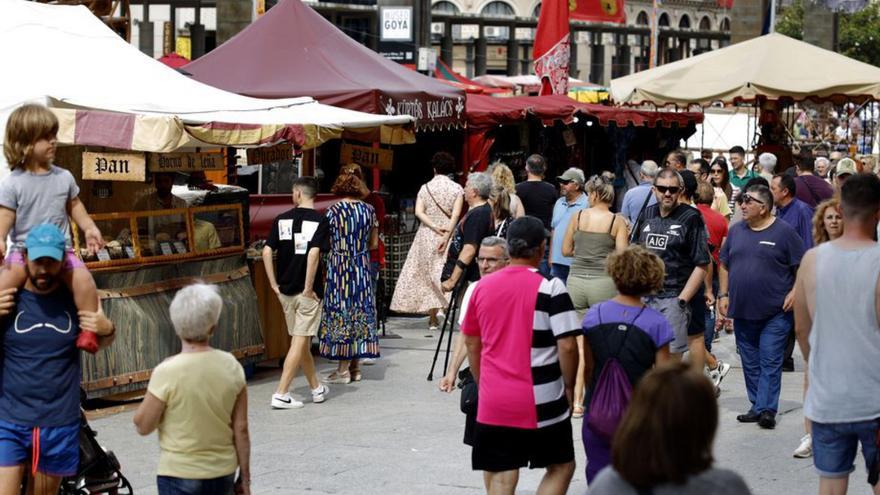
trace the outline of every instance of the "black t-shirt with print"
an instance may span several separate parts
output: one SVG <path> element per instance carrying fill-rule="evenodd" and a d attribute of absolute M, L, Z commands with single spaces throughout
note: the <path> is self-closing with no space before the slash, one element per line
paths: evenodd
<path fill-rule="evenodd" d="M 545 181 L 525 181 L 516 185 L 516 193 L 522 203 L 526 215 L 537 217 L 543 222 L 546 229 L 550 230 L 554 205 L 560 196 L 560 194 L 556 187 Z"/>
<path fill-rule="evenodd" d="M 708 264 L 710 260 L 706 227 L 698 210 L 687 205 L 680 204 L 665 218 L 661 216 L 659 203 L 647 207 L 644 216 L 634 229 L 639 232 L 638 243 L 644 246 L 664 261 L 666 273 L 663 287 L 658 296 L 663 297 L 676 297 L 684 287 L 695 267 Z"/>
<path fill-rule="evenodd" d="M 307 253 L 312 247 L 317 247 L 323 252 L 328 251 L 330 243 L 329 232 L 329 224 L 325 216 L 311 208 L 294 208 L 275 218 L 266 244 L 276 252 L 276 277 L 281 292 L 286 295 L 296 295 L 303 291 L 305 281 L 307 264 Z M 319 298 L 323 296 L 323 270 L 319 263 L 313 286 L 313 290 Z"/>
<path fill-rule="evenodd" d="M 449 247 L 445 271 L 451 273 L 450 267 L 454 270 L 454 264 L 458 258 L 464 245 L 473 244 L 478 252 L 481 243 L 484 238 L 495 234 L 494 216 L 491 207 L 486 203 L 468 211 L 456 227 Z M 472 282 L 480 279 L 476 255 L 469 265 L 465 275 L 467 281 Z"/>

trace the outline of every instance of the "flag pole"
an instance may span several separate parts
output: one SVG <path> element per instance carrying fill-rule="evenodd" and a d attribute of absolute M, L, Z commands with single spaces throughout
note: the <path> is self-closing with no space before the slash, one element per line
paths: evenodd
<path fill-rule="evenodd" d="M 776 0 L 770 0 L 770 4 L 769 23 L 768 33 L 775 33 L 776 8 Z"/>
<path fill-rule="evenodd" d="M 650 35 L 650 53 L 649 68 L 654 68 L 657 66 L 658 54 L 658 17 L 657 13 L 658 9 L 658 0 L 652 0 L 651 30 Z"/>

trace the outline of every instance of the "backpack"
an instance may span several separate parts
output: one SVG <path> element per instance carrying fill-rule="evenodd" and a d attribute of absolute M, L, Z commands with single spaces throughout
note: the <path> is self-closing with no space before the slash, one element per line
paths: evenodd
<path fill-rule="evenodd" d="M 634 324 L 646 306 L 643 306 L 631 323 L 619 325 L 621 331 L 627 332 L 614 353 L 609 355 L 602 369 L 592 393 L 588 416 L 587 425 L 596 436 L 610 443 L 631 399 L 632 385 L 618 357 L 630 334 L 637 329 Z M 599 314 L 599 324 L 602 324 L 600 307 L 596 307 Z"/>

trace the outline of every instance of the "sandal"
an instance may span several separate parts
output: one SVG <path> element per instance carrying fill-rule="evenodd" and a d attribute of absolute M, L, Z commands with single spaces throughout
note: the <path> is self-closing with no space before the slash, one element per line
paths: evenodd
<path fill-rule="evenodd" d="M 358 382 L 362 381 L 362 374 L 360 369 L 356 369 L 354 370 L 350 370 L 351 381 Z"/>
<path fill-rule="evenodd" d="M 575 405 L 573 409 L 572 416 L 572 418 L 576 419 L 581 418 L 584 416 L 585 411 L 583 406 L 579 405 Z"/>
<path fill-rule="evenodd" d="M 352 380 L 351 374 L 348 372 L 341 373 L 336 370 L 322 380 L 327 383 L 338 384 L 349 384 Z"/>

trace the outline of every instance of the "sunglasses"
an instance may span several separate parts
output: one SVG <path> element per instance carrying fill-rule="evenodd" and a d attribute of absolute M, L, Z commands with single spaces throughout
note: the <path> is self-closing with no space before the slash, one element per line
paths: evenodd
<path fill-rule="evenodd" d="M 660 193 L 664 195 L 668 193 L 672 195 L 676 195 L 680 192 L 681 188 L 676 186 L 662 186 L 658 185 L 654 186 Z"/>
<path fill-rule="evenodd" d="M 754 197 L 747 194 L 743 196 L 742 203 L 745 204 L 749 204 L 753 202 L 763 205 L 765 204 L 764 202 Z"/>

